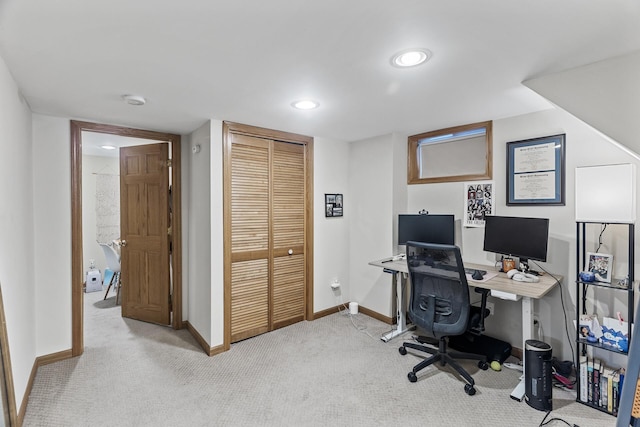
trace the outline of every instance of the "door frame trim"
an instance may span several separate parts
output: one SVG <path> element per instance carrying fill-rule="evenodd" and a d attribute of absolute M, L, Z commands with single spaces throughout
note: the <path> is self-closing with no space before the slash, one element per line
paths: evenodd
<path fill-rule="evenodd" d="M 306 279 L 305 294 L 305 320 L 314 320 L 313 295 L 313 275 L 314 271 L 313 254 L 313 232 L 314 228 L 313 219 L 313 190 L 313 137 L 225 121 L 223 121 L 223 218 L 224 274 L 224 334 L 223 351 L 229 350 L 231 342 L 231 194 L 231 134 L 239 134 L 278 141 L 301 144 L 305 147 L 305 252 L 305 275 Z"/>
<path fill-rule="evenodd" d="M 112 125 L 70 120 L 71 169 L 71 240 L 72 254 L 71 258 L 72 334 L 72 356 L 79 356 L 84 352 L 83 285 L 83 268 L 82 191 L 82 131 L 87 131 L 160 141 L 171 142 L 172 212 L 172 251 L 171 262 L 173 283 L 172 302 L 172 328 L 177 329 L 183 328 L 182 313 L 182 223 L 181 200 L 181 135 L 143 130 Z"/>

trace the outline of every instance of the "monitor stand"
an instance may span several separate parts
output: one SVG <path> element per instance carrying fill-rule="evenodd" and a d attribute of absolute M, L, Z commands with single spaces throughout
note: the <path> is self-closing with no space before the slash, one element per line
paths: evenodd
<path fill-rule="evenodd" d="M 531 269 L 529 267 L 528 259 L 524 258 L 520 258 L 519 261 L 520 266 L 520 270 L 526 273 L 538 276 L 540 275 L 539 272 Z"/>

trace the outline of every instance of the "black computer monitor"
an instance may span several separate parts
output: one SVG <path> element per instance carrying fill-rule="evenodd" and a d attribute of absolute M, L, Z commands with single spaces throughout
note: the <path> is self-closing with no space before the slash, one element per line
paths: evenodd
<path fill-rule="evenodd" d="M 455 222 L 454 215 L 445 214 L 441 215 L 437 214 L 433 215 L 425 214 L 400 214 L 398 220 L 398 245 L 404 245 L 409 241 L 453 245 L 455 242 Z"/>
<path fill-rule="evenodd" d="M 484 244 L 482 250 L 512 257 L 518 257 L 524 268 L 528 269 L 528 259 L 546 262 L 547 257 L 549 218 L 537 218 L 494 216 L 485 216 Z"/>

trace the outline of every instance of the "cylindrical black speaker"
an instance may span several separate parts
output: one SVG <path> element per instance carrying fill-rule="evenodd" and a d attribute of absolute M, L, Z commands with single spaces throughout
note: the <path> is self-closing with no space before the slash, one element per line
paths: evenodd
<path fill-rule="evenodd" d="M 524 365 L 525 371 L 525 401 L 533 408 L 544 411 L 552 411 L 552 348 L 549 344 L 536 340 L 527 340 L 525 343 Z"/>

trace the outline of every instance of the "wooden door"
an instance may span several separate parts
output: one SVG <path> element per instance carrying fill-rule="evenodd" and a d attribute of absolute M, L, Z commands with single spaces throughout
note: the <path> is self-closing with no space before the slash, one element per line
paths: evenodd
<path fill-rule="evenodd" d="M 166 325 L 170 323 L 170 315 L 169 226 L 169 187 L 168 142 L 124 148 L 120 148 L 121 200 L 121 237 L 123 244 L 121 252 L 121 274 L 122 316 L 134 319 Z"/>
<path fill-rule="evenodd" d="M 290 143 L 274 142 L 272 158 L 272 189 L 273 279 L 273 286 L 271 310 L 273 330 L 303 320 L 305 312 L 305 247 L 304 243 L 305 229 L 305 187 L 304 146 Z"/>
<path fill-rule="evenodd" d="M 231 276 L 230 283 L 231 305 L 230 309 L 231 343 L 250 337 L 305 319 L 305 154 L 304 145 L 280 142 L 239 134 L 231 134 L 231 153 L 230 157 L 231 183 Z"/>
<path fill-rule="evenodd" d="M 269 198 L 270 184 L 269 171 L 270 141 L 241 135 L 232 135 L 231 164 L 231 319 L 231 343 L 269 331 L 269 290 L 270 252 L 269 229 L 270 213 Z"/>

